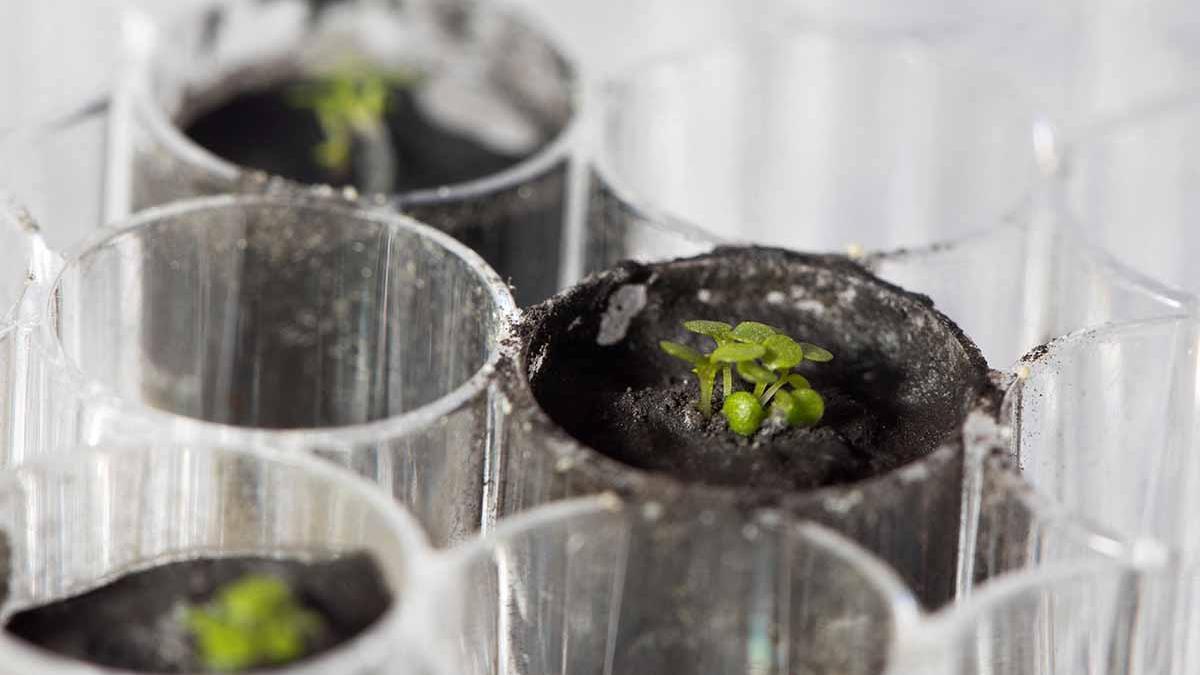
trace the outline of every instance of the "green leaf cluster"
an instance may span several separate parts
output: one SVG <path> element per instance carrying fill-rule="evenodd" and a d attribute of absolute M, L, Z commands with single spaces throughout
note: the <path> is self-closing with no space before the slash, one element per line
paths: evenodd
<path fill-rule="evenodd" d="M 315 114 L 322 129 L 324 139 L 314 150 L 316 160 L 322 167 L 343 174 L 349 166 L 355 135 L 380 126 L 388 109 L 391 87 L 412 86 L 419 78 L 410 72 L 384 73 L 356 63 L 321 77 L 294 85 L 289 93 L 289 101 L 294 107 L 311 110 Z"/>
<path fill-rule="evenodd" d="M 815 426 L 824 415 L 824 400 L 803 376 L 792 370 L 802 362 L 829 362 L 834 356 L 827 350 L 811 343 L 797 341 L 771 326 L 759 322 L 745 321 L 734 326 L 720 321 L 692 320 L 683 324 L 688 331 L 710 338 L 715 342 L 712 351 L 706 354 L 676 342 L 663 341 L 659 344 L 663 351 L 690 364 L 699 381 L 700 395 L 697 407 L 706 418 L 712 415 L 712 396 L 717 376 L 722 375 L 724 394 L 723 412 L 733 432 L 749 437 L 759 429 L 769 410 L 792 426 Z M 753 385 L 753 392 L 734 391 L 734 369 L 741 380 Z"/>
<path fill-rule="evenodd" d="M 211 602 L 199 607 L 189 607 L 186 611 L 186 624 L 194 640 L 205 667 L 212 671 L 235 672 L 261 667 L 287 664 L 302 657 L 310 640 L 325 629 L 321 615 L 306 609 L 295 599 L 286 583 L 269 575 L 252 574 L 235 581 L 222 588 Z"/>

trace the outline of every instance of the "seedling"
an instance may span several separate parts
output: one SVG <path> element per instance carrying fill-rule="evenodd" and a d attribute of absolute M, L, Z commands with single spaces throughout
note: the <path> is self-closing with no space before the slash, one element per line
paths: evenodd
<path fill-rule="evenodd" d="M 202 662 L 210 671 L 237 672 L 254 668 L 286 664 L 302 657 L 309 642 L 325 628 L 321 616 L 304 608 L 293 596 L 286 583 L 273 576 L 250 574 L 221 588 L 214 600 L 202 606 L 186 609 L 186 623 L 197 646 Z"/>
<path fill-rule="evenodd" d="M 293 86 L 289 100 L 293 106 L 311 110 L 317 117 L 325 139 L 314 148 L 315 159 L 322 167 L 339 174 L 344 174 L 350 166 L 353 144 L 356 138 L 371 143 L 388 136 L 383 120 L 389 105 L 391 87 L 411 86 L 419 79 L 415 73 L 404 71 L 386 74 L 359 63 L 349 63 L 325 76 Z"/>
<path fill-rule="evenodd" d="M 694 320 L 683 324 L 688 331 L 711 338 L 715 342 L 713 350 L 706 354 L 676 342 L 662 341 L 659 346 L 666 353 L 689 363 L 699 382 L 700 395 L 697 407 L 706 419 L 712 415 L 712 396 L 717 375 L 722 375 L 724 400 L 721 410 L 733 432 L 749 437 L 758 430 L 766 416 L 766 409 L 792 426 L 814 427 L 824 415 L 824 400 L 803 376 L 792 370 L 804 361 L 827 362 L 834 358 L 828 350 L 810 343 L 797 341 L 774 328 L 763 323 L 747 321 L 734 326 L 720 321 Z M 753 392 L 735 391 L 733 373 L 735 369 L 740 378 L 753 386 Z"/>

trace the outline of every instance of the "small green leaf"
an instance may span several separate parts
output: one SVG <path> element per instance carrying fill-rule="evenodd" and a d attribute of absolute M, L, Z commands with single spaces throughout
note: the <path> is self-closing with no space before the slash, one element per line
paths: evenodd
<path fill-rule="evenodd" d="M 691 332 L 710 337 L 720 343 L 728 340 L 733 329 L 729 324 L 717 321 L 699 320 L 693 320 L 684 322 L 685 329 Z"/>
<path fill-rule="evenodd" d="M 776 330 L 770 326 L 762 323 L 750 321 L 745 321 L 740 323 L 732 330 L 732 338 L 740 342 L 754 344 L 762 344 L 769 336 L 777 334 Z"/>
<path fill-rule="evenodd" d="M 255 665 L 257 653 L 251 634 L 214 618 L 202 611 L 192 610 L 188 616 L 188 624 L 195 638 L 206 667 L 216 671 L 235 671 L 247 669 Z"/>
<path fill-rule="evenodd" d="M 309 639 L 323 630 L 322 616 L 308 610 L 293 597 L 290 588 L 283 580 L 267 575 L 249 574 L 223 587 L 212 601 L 201 607 L 189 607 L 184 618 L 200 657 L 208 671 L 240 671 L 265 665 L 288 663 L 302 657 Z"/>
<path fill-rule="evenodd" d="M 799 343 L 803 350 L 804 359 L 816 362 L 826 362 L 831 361 L 834 357 L 832 353 L 825 349 L 812 343 L 804 342 Z"/>
<path fill-rule="evenodd" d="M 777 378 L 776 375 L 753 360 L 739 362 L 737 365 L 738 374 L 746 381 L 757 384 L 769 384 L 775 382 Z"/>
<path fill-rule="evenodd" d="M 669 355 L 685 361 L 693 365 L 698 364 L 706 360 L 705 356 L 699 352 L 685 345 L 670 341 L 660 341 L 659 345 L 662 350 Z"/>
<path fill-rule="evenodd" d="M 762 405 L 753 395 L 744 391 L 738 391 L 725 399 L 722 410 L 728 422 L 730 429 L 742 436 L 750 436 L 757 431 L 765 415 Z"/>
<path fill-rule="evenodd" d="M 286 584 L 277 578 L 261 575 L 248 575 L 226 587 L 220 594 L 220 602 L 227 620 L 236 625 L 244 625 L 249 626 L 266 620 L 277 613 L 291 601 L 291 593 Z"/>
<path fill-rule="evenodd" d="M 823 398 L 814 389 L 800 389 L 792 392 L 790 396 L 795 403 L 798 410 L 794 422 L 790 417 L 788 422 L 796 426 L 815 426 L 821 419 L 825 411 L 825 404 Z"/>
<path fill-rule="evenodd" d="M 795 389 L 797 390 L 804 389 L 812 389 L 811 385 L 807 379 L 801 375 L 793 373 L 788 375 L 787 379 L 787 383 Z"/>
<path fill-rule="evenodd" d="M 737 363 L 754 360 L 761 357 L 766 353 L 766 349 L 760 345 L 754 344 L 747 344 L 731 343 L 719 346 L 710 354 L 710 359 L 715 362 L 728 363 Z"/>
<path fill-rule="evenodd" d="M 787 371 L 804 361 L 804 351 L 800 344 L 783 334 L 775 334 L 766 338 L 762 344 L 767 350 L 767 354 L 763 360 L 763 365 L 774 371 Z"/>

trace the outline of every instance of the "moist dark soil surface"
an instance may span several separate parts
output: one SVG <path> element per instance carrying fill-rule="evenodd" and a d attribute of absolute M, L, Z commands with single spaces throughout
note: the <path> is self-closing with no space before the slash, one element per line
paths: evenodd
<path fill-rule="evenodd" d="M 209 601 L 218 588 L 249 573 L 267 573 L 284 579 L 299 602 L 324 618 L 325 631 L 309 644 L 305 657 L 325 652 L 361 633 L 385 613 L 392 601 L 378 566 L 368 554 L 358 554 L 329 561 L 313 562 L 245 557 L 201 559 L 171 563 L 130 574 L 89 592 L 15 614 L 4 626 L 9 633 L 57 654 L 107 667 L 146 672 L 204 672 L 180 616 L 184 605 Z"/>
<path fill-rule="evenodd" d="M 719 412 L 705 419 L 696 408 L 697 388 L 695 378 L 673 379 L 661 386 L 618 393 L 600 413 L 599 436 L 592 442 L 603 448 L 654 448 L 655 452 L 632 452 L 617 458 L 645 469 L 669 472 L 682 479 L 708 482 L 719 476 L 720 484 L 747 485 L 793 491 L 859 480 L 879 472 L 878 457 L 868 449 L 876 447 L 885 424 L 851 392 L 843 389 L 830 378 L 813 377 L 826 381 L 826 386 L 814 383 L 826 401 L 826 413 L 818 427 L 809 429 L 787 426 L 768 417 L 757 435 L 748 438 L 732 433 Z M 714 395 L 714 411 L 719 411 L 723 398 L 719 390 Z"/>
<path fill-rule="evenodd" d="M 365 191 L 366 178 L 356 173 L 357 162 L 352 161 L 346 173 L 333 172 L 316 161 L 315 149 L 325 138 L 315 113 L 291 103 L 290 92 L 304 81 L 298 78 L 256 90 L 242 91 L 215 107 L 183 122 L 186 135 L 213 153 L 240 166 L 259 170 L 303 183 L 354 187 Z M 421 110 L 411 88 L 394 87 L 391 91 L 385 119 L 394 149 L 396 172 L 393 191 L 398 193 L 473 180 L 502 170 L 522 161 L 524 157 L 497 152 L 466 136 L 443 127 Z M 351 153 L 360 153 L 362 148 L 354 148 Z"/>
<path fill-rule="evenodd" d="M 579 441 L 627 465 L 711 485 L 754 487 L 769 491 L 799 491 L 854 482 L 877 476 L 928 454 L 959 427 L 986 382 L 987 366 L 975 346 L 925 298 L 883 282 L 846 257 L 809 255 L 767 248 L 728 248 L 706 256 L 647 266 L 629 262 L 531 310 L 523 329 L 530 345 L 529 374 L 536 398 L 552 419 Z M 798 369 L 826 400 L 826 415 L 815 429 L 799 429 L 766 422 L 757 434 L 747 439 L 730 432 L 720 414 L 722 379 L 718 377 L 711 419 L 705 420 L 695 408 L 699 389 L 686 364 L 662 353 L 657 342 L 670 339 L 709 352 L 712 340 L 685 332 L 682 322 L 692 319 L 765 322 L 800 340 L 823 345 L 836 355 L 829 363 L 803 363 Z M 751 388 L 734 375 L 737 390 Z"/>

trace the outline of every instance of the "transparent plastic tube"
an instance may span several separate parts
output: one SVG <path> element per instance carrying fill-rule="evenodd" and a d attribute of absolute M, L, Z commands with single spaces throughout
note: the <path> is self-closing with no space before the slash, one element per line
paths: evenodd
<path fill-rule="evenodd" d="M 29 366 L 35 322 L 30 319 L 31 305 L 29 300 L 34 284 L 52 274 L 57 258 L 46 249 L 36 225 L 23 207 L 17 205 L 9 196 L 0 191 L 0 456 L 9 456 L 17 446 L 17 441 L 24 433 L 27 402 L 25 388 Z"/>
<path fill-rule="evenodd" d="M 1195 482 L 1200 470 L 1194 451 L 1196 438 L 1197 326 L 1193 318 L 1183 317 L 1133 323 L 1071 334 L 1028 356 L 1021 364 L 1021 376 L 1007 396 L 1014 420 L 1014 451 L 1024 480 L 1065 509 L 1121 535 L 1127 542 L 1147 537 L 1177 549 L 1196 550 Z"/>
<path fill-rule="evenodd" d="M 386 187 L 364 191 L 387 194 L 380 199 L 461 239 L 484 256 L 505 277 L 511 277 L 523 301 L 541 300 L 558 288 L 568 213 L 568 164 L 576 129 L 575 64 L 517 12 L 489 3 L 445 3 L 362 0 L 319 6 L 300 0 L 266 3 L 215 3 L 174 26 L 157 28 L 141 23 L 125 37 L 135 58 L 123 87 L 131 115 L 124 119 L 131 150 L 128 200 L 134 210 L 187 196 L 280 189 L 287 181 L 238 166 L 210 152 L 187 136 L 180 127 L 238 91 L 294 79 L 311 68 L 336 67 L 354 57 L 391 71 L 417 73 L 413 104 L 457 138 L 436 151 L 444 157 L 456 156 L 467 139 L 515 159 L 485 175 L 405 188 L 398 193 Z M 398 171 L 421 171 L 404 165 L 406 157 L 397 155 Z M 429 140 L 405 137 L 406 148 Z M 403 134 L 406 129 L 393 129 L 388 135 Z"/>
<path fill-rule="evenodd" d="M 6 98 L 4 109 L 0 113 L 0 135 L 7 130 L 40 123 L 72 107 L 81 98 L 103 99 L 107 94 L 112 75 L 118 66 L 121 44 L 112 38 L 119 33 L 123 3 L 118 0 L 96 0 L 82 4 L 69 0 L 44 0 L 36 3 L 13 4 L 5 8 L 3 25 L 0 25 L 0 42 L 5 45 L 6 58 L 0 65 L 0 81 L 5 82 Z M 55 49 L 46 49 L 47 44 L 57 45 Z"/>
<path fill-rule="evenodd" d="M 1037 15 L 1039 3 L 1021 0 L 1005 3 L 971 0 L 960 2 L 952 0 L 919 0 L 901 5 L 883 0 L 762 0 L 761 4 L 777 19 L 797 19 L 819 24 L 828 24 L 880 34 L 910 34 L 933 40 L 979 40 L 981 36 L 1001 30 L 1010 31 L 1023 25 Z"/>
<path fill-rule="evenodd" d="M 106 151 L 111 108 L 106 97 L 98 97 L 92 101 L 79 102 L 65 112 L 57 113 L 35 123 L 0 132 L 0 192 L 4 193 L 36 222 L 48 245 L 59 252 L 77 244 L 95 232 L 105 221 L 108 201 L 105 196 L 108 176 Z"/>
<path fill-rule="evenodd" d="M 1137 655 L 1131 638 L 1136 633 L 1137 609 L 1130 601 L 1130 591 L 1136 587 L 1135 566 L 1102 559 L 1045 568 L 1036 573 L 1013 576 L 997 582 L 972 598 L 969 604 L 950 610 L 922 624 L 920 633 L 904 637 L 898 659 L 886 670 L 887 675 L 1128 675 L 1141 672 L 1133 665 Z"/>
<path fill-rule="evenodd" d="M 156 564 L 205 557 L 242 555 L 309 558 L 363 551 L 374 557 L 395 600 L 381 620 L 344 647 L 282 671 L 288 673 L 421 673 L 404 626 L 411 620 L 405 596 L 415 590 L 427 549 L 422 533 L 407 514 L 369 484 L 330 465 L 303 456 L 265 451 L 240 451 L 195 447 L 158 446 L 138 448 L 87 448 L 41 460 L 0 475 L 0 528 L 5 544 L 6 591 L 0 609 L 6 621 L 14 612 L 96 588 L 118 576 Z M 0 672 L 14 674 L 116 672 L 60 658 L 29 646 L 6 632 L 0 632 Z"/>
<path fill-rule="evenodd" d="M 27 212 L 8 195 L 0 191 L 0 327 L 6 327 L 16 323 L 21 319 L 21 306 L 31 284 L 36 277 L 44 250 L 37 226 Z"/>
<path fill-rule="evenodd" d="M 1046 168 L 1057 169 L 1057 154 L 1094 124 L 1120 118 L 1136 118 L 1156 109 L 1162 101 L 1196 89 L 1195 70 L 1200 61 L 1200 50 L 1196 50 L 1196 11 L 1189 3 L 1172 0 L 1122 1 L 1097 3 L 1074 1 L 1040 4 L 1028 12 L 1029 19 L 1021 31 L 985 35 L 966 46 L 980 58 L 1011 76 L 1029 95 L 1038 112 L 1058 138 L 1058 147 Z M 1182 156 L 1175 152 L 1162 158 Z"/>
<path fill-rule="evenodd" d="M 591 209 L 589 236 L 620 244 L 630 212 L 657 222 L 681 221 L 727 239 L 816 251 L 879 250 L 925 245 L 989 228 L 1023 200 L 1037 169 L 1031 137 L 1035 122 L 1031 108 L 1001 76 L 929 41 L 903 35 L 884 37 L 851 30 L 824 29 L 802 21 L 782 21 L 737 38 L 640 65 L 603 84 L 599 106 L 601 133 L 594 164 L 593 192 L 628 205 L 629 209 Z"/>
<path fill-rule="evenodd" d="M 1091 240 L 1142 273 L 1192 292 L 1200 292 L 1200 275 L 1196 275 L 1192 257 L 1200 243 L 1193 223 L 1199 206 L 1192 189 L 1196 172 L 1200 170 L 1200 139 L 1193 121 L 1200 112 L 1200 97 L 1191 94 L 1120 119 L 1096 124 L 1074 138 L 1067 150 L 1066 162 L 1056 182 L 1079 228 Z"/>
<path fill-rule="evenodd" d="M 1054 338 L 1089 327 L 1188 314 L 1195 311 L 1195 299 L 1123 265 L 1106 251 L 1088 243 L 1061 208 L 1041 202 L 1021 208 L 1013 217 L 989 231 L 919 249 L 868 255 L 865 261 L 880 276 L 907 289 L 929 295 L 939 309 L 956 322 L 978 344 L 993 367 L 1007 368 L 1030 350 Z"/>
<path fill-rule="evenodd" d="M 892 640 L 916 618 L 915 603 L 892 573 L 850 542 L 814 524 L 786 524 L 773 512 L 763 512 L 755 524 L 733 532 L 712 521 L 708 536 L 681 540 L 681 532 L 644 507 L 623 504 L 613 495 L 554 503 L 503 522 L 490 537 L 443 554 L 444 597 L 433 623 L 439 633 L 432 647 L 449 662 L 443 672 L 465 675 L 524 672 L 546 675 L 613 672 L 740 673 L 833 672 L 851 674 L 878 673 L 896 646 Z"/>
<path fill-rule="evenodd" d="M 110 438 L 217 442 L 237 446 L 267 445 L 322 455 L 374 480 L 410 508 L 439 544 L 475 532 L 482 518 L 485 467 L 497 414 L 491 405 L 499 343 L 514 309 L 508 290 L 478 256 L 445 235 L 399 215 L 364 211 L 326 200 L 256 196 L 229 196 L 184 202 L 146 212 L 80 249 L 42 299 L 38 369 L 30 378 L 37 409 L 21 456 L 28 457 L 77 443 L 94 444 Z"/>
<path fill-rule="evenodd" d="M 976 532 L 969 532 L 972 569 L 963 573 L 976 584 L 959 617 L 944 616 L 941 624 L 965 630 L 964 640 L 942 636 L 942 644 L 957 644 L 942 656 L 999 664 L 996 672 L 1071 673 L 1190 673 L 1198 666 L 1192 637 L 1200 624 L 1195 612 L 1195 514 L 1196 366 L 1197 325 L 1193 317 L 1182 316 L 1111 325 L 1067 335 L 1028 355 L 1019 365 L 1005 404 L 1011 424 L 1011 445 L 983 461 Z M 1096 579 L 1075 574 L 1090 556 L 1088 550 L 1123 566 Z M 987 656 L 971 645 L 975 631 L 1016 633 Z M 1036 626 L 1040 636 L 1021 637 L 1022 626 Z M 945 672 L 975 672 L 955 661 Z"/>

